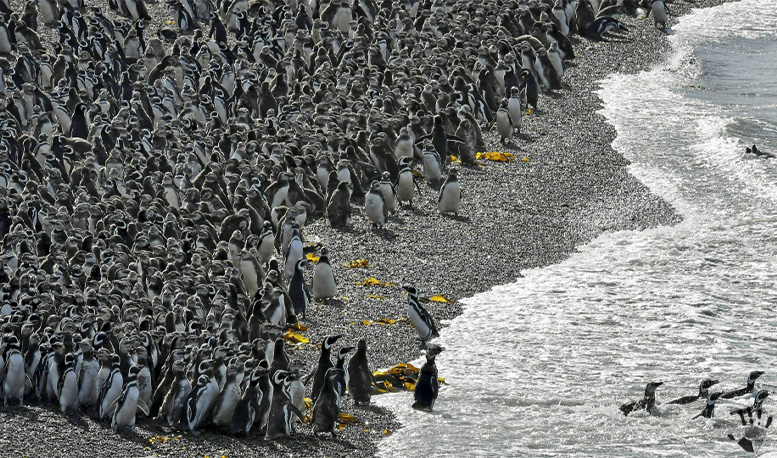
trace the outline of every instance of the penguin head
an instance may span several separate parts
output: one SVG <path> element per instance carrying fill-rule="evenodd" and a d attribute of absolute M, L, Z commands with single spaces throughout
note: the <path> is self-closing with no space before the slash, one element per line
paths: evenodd
<path fill-rule="evenodd" d="M 339 349 L 338 354 L 338 359 L 344 359 L 347 354 L 355 349 L 355 347 L 352 347 L 346 346 Z"/>
<path fill-rule="evenodd" d="M 716 392 L 708 394 L 708 400 L 707 398 L 708 403 L 714 403 L 722 394 L 722 392 Z"/>
<path fill-rule="evenodd" d="M 331 349 L 334 344 L 343 336 L 340 335 L 334 335 L 330 336 L 326 336 L 322 343 L 322 348 L 327 349 Z"/>
<path fill-rule="evenodd" d="M 652 396 L 654 395 L 656 390 L 659 386 L 663 385 L 663 382 L 651 382 L 646 385 L 645 391 L 645 395 L 648 396 Z"/>
<path fill-rule="evenodd" d="M 134 378 L 138 378 L 137 377 L 141 370 L 141 366 L 136 364 L 130 367 L 129 372 L 129 377 L 130 379 Z"/>
<path fill-rule="evenodd" d="M 439 354 L 444 351 L 444 347 L 441 346 L 437 344 L 429 344 L 426 348 L 425 352 L 427 360 L 429 361 L 433 361 L 435 357 Z"/>
<path fill-rule="evenodd" d="M 295 268 L 296 271 L 303 272 L 305 267 L 309 264 L 308 263 L 307 260 L 303 258 L 297 261 Z"/>
<path fill-rule="evenodd" d="M 703 396 L 707 394 L 709 388 L 719 383 L 719 380 L 706 379 L 705 380 L 701 382 L 700 389 L 700 394 Z"/>
<path fill-rule="evenodd" d="M 754 403 L 754 407 L 759 408 L 766 399 L 769 396 L 770 392 L 766 390 L 760 390 L 756 393 Z"/>
<path fill-rule="evenodd" d="M 379 193 L 381 192 L 380 187 L 380 182 L 376 180 L 371 181 L 370 190 L 372 192 Z"/>
<path fill-rule="evenodd" d="M 411 297 L 416 297 L 418 296 L 418 292 L 416 288 L 415 287 L 410 285 L 406 285 L 401 288 L 406 291 Z"/>
<path fill-rule="evenodd" d="M 766 372 L 760 371 L 752 371 L 749 375 L 748 383 L 749 382 L 754 382 L 761 376 Z"/>

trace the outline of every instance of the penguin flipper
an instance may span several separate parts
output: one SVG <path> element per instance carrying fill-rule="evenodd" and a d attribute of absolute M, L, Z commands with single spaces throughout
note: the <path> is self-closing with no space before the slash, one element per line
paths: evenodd
<path fill-rule="evenodd" d="M 744 437 L 740 439 L 737 441 L 733 434 L 729 434 L 728 437 L 731 440 L 737 442 L 738 445 L 744 450 L 751 453 L 754 453 L 754 448 L 752 442 L 748 439 Z"/>
<path fill-rule="evenodd" d="M 138 401 L 137 409 L 144 413 L 147 416 L 149 416 L 150 409 L 148 405 L 146 404 L 144 400 L 139 398 Z"/>
<path fill-rule="evenodd" d="M 634 409 L 636 405 L 636 402 L 630 402 L 620 406 L 620 410 L 624 413 L 625 416 L 628 416 Z"/>
<path fill-rule="evenodd" d="M 685 396 L 687 397 L 682 397 L 668 402 L 668 404 L 688 404 L 693 402 L 699 399 L 699 397 L 697 396 Z"/>
<path fill-rule="evenodd" d="M 418 144 L 432 137 L 432 136 L 430 133 L 429 135 L 425 135 L 416 139 L 415 144 Z"/>

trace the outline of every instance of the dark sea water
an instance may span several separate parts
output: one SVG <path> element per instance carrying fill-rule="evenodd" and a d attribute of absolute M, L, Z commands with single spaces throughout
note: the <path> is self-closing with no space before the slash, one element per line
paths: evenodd
<path fill-rule="evenodd" d="M 687 14 L 671 31 L 672 57 L 655 69 L 632 76 L 615 75 L 602 82 L 603 115 L 618 129 L 614 147 L 632 161 L 631 172 L 680 211 L 685 219 L 678 226 L 603 234 L 564 263 L 525 272 L 525 278 L 466 300 L 465 312 L 444 330 L 438 342 L 447 349 L 438 359 L 439 372 L 451 384 L 442 388 L 434 414 L 413 412 L 409 393 L 379 397 L 378 402 L 393 409 L 405 426 L 381 443 L 383 456 L 742 456 L 746 454 L 726 436 L 745 433 L 732 409 L 752 404 L 752 397 L 743 397 L 718 403 L 715 419 L 695 418 L 704 402 L 681 406 L 665 404 L 669 399 L 696 393 L 702 378 L 718 378 L 722 391 L 742 387 L 750 370 L 766 370 L 757 386 L 771 390 L 777 385 L 777 162 L 744 154 L 745 145 L 758 144 L 761 150 L 777 154 L 777 0 L 745 0 Z M 631 399 L 639 399 L 648 380 L 665 382 L 658 392 L 658 415 L 639 413 L 624 418 L 617 406 Z M 777 421 L 771 429 L 757 431 L 764 440 L 758 444 L 758 455 L 777 455 Z M 768 413 L 777 415 L 777 393 L 764 404 Z"/>

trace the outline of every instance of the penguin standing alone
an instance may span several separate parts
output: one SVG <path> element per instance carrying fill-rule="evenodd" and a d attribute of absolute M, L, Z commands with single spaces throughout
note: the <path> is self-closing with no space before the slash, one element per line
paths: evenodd
<path fill-rule="evenodd" d="M 439 388 L 438 372 L 435 361 L 436 356 L 444 350 L 442 347 L 436 344 L 432 344 L 427 348 L 426 355 L 426 361 L 420 370 L 414 390 L 414 403 L 412 407 L 417 410 L 432 411 L 436 400 L 438 396 Z"/>
<path fill-rule="evenodd" d="M 337 296 L 337 286 L 333 271 L 328 258 L 329 252 L 327 248 L 322 248 L 319 259 L 316 264 L 312 280 L 312 295 L 315 299 L 320 300 Z"/>
<path fill-rule="evenodd" d="M 367 344 L 364 338 L 358 341 L 356 353 L 349 361 L 347 366 L 350 377 L 347 385 L 350 396 L 354 399 L 355 405 L 366 404 L 370 404 L 372 389 L 375 384 L 372 373 L 370 370 L 367 355 Z"/>
<path fill-rule="evenodd" d="M 458 214 L 461 196 L 461 188 L 457 178 L 458 169 L 452 168 L 449 172 L 447 177 L 440 190 L 438 201 L 438 209 L 441 214 L 448 213 L 452 213 L 458 217 Z"/>

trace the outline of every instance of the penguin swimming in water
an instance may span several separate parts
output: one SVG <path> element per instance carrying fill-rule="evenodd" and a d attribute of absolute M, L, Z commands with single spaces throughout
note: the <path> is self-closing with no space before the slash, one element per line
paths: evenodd
<path fill-rule="evenodd" d="M 754 154 L 755 156 L 769 158 L 767 159 L 772 159 L 776 157 L 773 154 L 765 152 L 759 150 L 755 144 L 751 146 L 753 147 L 746 147 L 745 149 L 745 153 L 748 154 Z"/>
<path fill-rule="evenodd" d="M 694 419 L 699 417 L 708 418 L 713 418 L 714 416 L 715 404 L 717 400 L 721 395 L 720 391 L 714 393 L 710 393 L 707 399 L 706 404 L 702 412 L 695 416 Z"/>
<path fill-rule="evenodd" d="M 751 453 L 755 452 L 756 447 L 761 445 L 766 437 L 767 430 L 771 425 L 773 421 L 772 415 L 767 417 L 765 424 L 762 424 L 762 420 L 763 412 L 762 405 L 765 399 L 769 396 L 769 392 L 765 390 L 760 390 L 755 397 L 754 404 L 745 408 L 733 410 L 730 414 L 738 414 L 744 427 L 744 436 L 737 440 L 733 434 L 729 434 L 728 438 L 736 442 L 746 451 Z M 754 419 L 754 411 L 757 418 L 757 423 Z M 748 420 L 745 419 L 745 412 L 748 416 Z"/>
<path fill-rule="evenodd" d="M 412 325 L 415 329 L 419 337 L 424 343 L 431 339 L 439 337 L 439 333 L 432 317 L 420 304 L 417 289 L 413 286 L 404 286 L 403 288 L 408 294 L 408 315 Z"/>
<path fill-rule="evenodd" d="M 318 300 L 335 297 L 337 294 L 337 286 L 334 274 L 328 258 L 329 252 L 327 248 L 323 248 L 314 270 L 311 287 L 312 296 Z"/>
<path fill-rule="evenodd" d="M 337 421 L 339 417 L 341 401 L 341 397 L 336 385 L 338 378 L 342 376 L 342 370 L 335 368 L 329 368 L 325 374 L 324 381 L 320 394 L 315 403 L 313 409 L 312 420 L 314 433 L 329 432 L 334 438 L 337 427 Z"/>
<path fill-rule="evenodd" d="M 688 404 L 700 399 L 706 399 L 709 394 L 708 392 L 709 388 L 719 383 L 717 380 L 706 379 L 701 382 L 699 389 L 699 393 L 696 395 L 682 397 L 668 402 L 668 404 Z"/>
<path fill-rule="evenodd" d="M 655 404 L 655 392 L 657 388 L 663 384 L 663 382 L 651 382 L 646 385 L 644 397 L 641 400 L 624 404 L 620 408 L 626 417 L 635 410 L 645 410 L 651 414 Z"/>
<path fill-rule="evenodd" d="M 358 341 L 356 353 L 350 359 L 347 367 L 349 372 L 348 389 L 349 394 L 353 398 L 355 405 L 366 404 L 370 404 L 372 389 L 375 383 L 369 364 L 367 356 L 367 345 L 366 340 L 362 338 Z"/>
<path fill-rule="evenodd" d="M 743 388 L 724 393 L 720 397 L 723 399 L 731 399 L 736 397 L 743 396 L 749 394 L 756 394 L 755 383 L 758 378 L 766 372 L 760 371 L 753 371 L 749 374 L 746 386 Z"/>
<path fill-rule="evenodd" d="M 414 388 L 414 398 L 415 402 L 412 406 L 414 409 L 427 411 L 431 412 L 438 396 L 439 388 L 438 372 L 435 361 L 436 356 L 444 350 L 442 347 L 436 344 L 430 344 L 426 351 L 426 361 L 420 370 L 417 381 Z"/>

